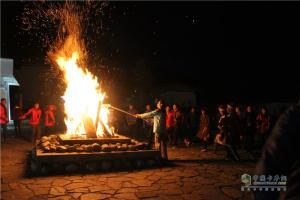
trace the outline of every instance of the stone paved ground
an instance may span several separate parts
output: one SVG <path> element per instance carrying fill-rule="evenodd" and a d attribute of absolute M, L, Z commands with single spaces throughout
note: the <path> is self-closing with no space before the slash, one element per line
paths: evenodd
<path fill-rule="evenodd" d="M 86 200 L 109 199 L 118 199 L 122 200 L 131 199 L 144 199 L 148 200 L 153 199 L 193 199 L 223 200 L 238 199 L 252 199 L 252 194 L 248 192 L 240 192 L 240 176 L 245 173 L 253 174 L 255 162 L 251 157 L 244 152 L 240 150 L 241 158 L 245 160 L 239 163 L 231 161 L 227 161 L 223 160 L 224 152 L 220 152 L 216 155 L 210 151 L 206 152 L 201 152 L 199 147 L 169 149 L 169 156 L 172 164 L 162 168 L 137 170 L 133 171 L 101 173 L 93 174 L 82 174 L 28 178 L 25 174 L 26 159 L 26 155 L 33 145 L 28 142 L 20 139 L 10 138 L 1 145 L 1 199 L 7 200 L 14 199 L 21 200 L 25 199 L 38 200 L 47 199 L 60 200 L 58 199 L 67 200 L 75 199 Z"/>

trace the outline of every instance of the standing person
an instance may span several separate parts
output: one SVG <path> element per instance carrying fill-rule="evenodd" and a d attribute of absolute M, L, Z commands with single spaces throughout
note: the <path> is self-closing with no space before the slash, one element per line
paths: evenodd
<path fill-rule="evenodd" d="M 262 145 L 264 144 L 268 136 L 270 129 L 270 117 L 267 111 L 266 107 L 262 107 L 260 113 L 257 115 L 256 120 L 256 126 L 257 132 L 259 135 L 262 141 Z"/>
<path fill-rule="evenodd" d="M 224 145 L 225 143 L 224 139 L 225 137 L 225 133 L 226 129 L 225 128 L 226 112 L 225 107 L 222 105 L 221 104 L 218 108 L 219 114 L 220 116 L 218 121 L 217 126 L 219 130 L 217 134 L 216 135 L 214 143 L 214 153 L 216 153 L 217 147 L 219 145 Z"/>
<path fill-rule="evenodd" d="M 39 105 L 39 103 L 35 103 L 33 108 L 29 109 L 27 113 L 26 113 L 21 117 L 24 119 L 29 115 L 31 114 L 31 117 L 29 122 L 32 127 L 32 142 L 34 142 L 39 139 L 40 139 L 40 127 L 41 111 Z"/>
<path fill-rule="evenodd" d="M 206 108 L 202 107 L 201 110 L 200 121 L 200 125 L 199 130 L 197 135 L 199 139 L 203 142 L 204 146 L 204 149 L 202 149 L 203 152 L 207 151 L 208 142 L 210 134 L 210 120 L 208 115 L 207 112 Z"/>
<path fill-rule="evenodd" d="M 228 159 L 233 158 L 238 161 L 240 160 L 239 156 L 236 150 L 236 146 L 238 145 L 240 141 L 240 137 L 239 136 L 240 130 L 239 121 L 237 116 L 235 112 L 233 104 L 227 104 L 227 118 L 225 121 L 225 128 L 227 129 L 226 140 L 225 138 L 226 143 L 227 157 Z"/>
<path fill-rule="evenodd" d="M 150 146 L 152 147 L 153 143 L 154 143 L 153 140 L 154 136 L 153 138 L 153 119 L 151 118 L 148 119 L 143 121 L 143 126 L 146 132 L 147 138 Z M 149 104 L 147 104 L 146 107 L 145 113 L 148 113 L 152 111 L 151 109 L 151 105 Z"/>
<path fill-rule="evenodd" d="M 53 105 L 48 105 L 45 112 L 45 135 L 48 136 L 51 132 L 52 134 L 54 130 L 53 129 L 56 123 L 55 114 L 56 107 Z"/>
<path fill-rule="evenodd" d="M 236 106 L 235 108 L 235 112 L 238 119 L 240 130 L 239 134 L 240 138 L 240 141 L 244 141 L 245 135 L 245 113 L 243 112 L 242 111 L 240 107 L 241 106 Z"/>
<path fill-rule="evenodd" d="M 157 108 L 153 111 L 147 113 L 141 114 L 136 114 L 136 117 L 139 118 L 147 119 L 148 118 L 153 118 L 154 123 L 153 126 L 153 132 L 155 135 L 155 148 L 158 150 L 160 150 L 162 158 L 167 161 L 168 160 L 167 149 L 167 145 L 166 126 L 166 116 L 165 112 L 163 108 L 163 102 L 162 100 L 158 100 L 157 103 Z"/>
<path fill-rule="evenodd" d="M 168 139 L 169 146 L 170 145 L 174 144 L 171 142 L 173 142 L 172 138 L 174 129 L 174 118 L 173 113 L 170 109 L 170 106 L 166 106 L 165 108 L 166 112 L 166 131 Z"/>
<path fill-rule="evenodd" d="M 9 120 L 8 119 L 7 111 L 6 106 L 6 100 L 5 98 L 1 98 L 0 113 L 0 117 L 1 133 L 1 138 L 3 135 L 3 139 L 4 141 L 7 137 L 7 124 Z"/>
<path fill-rule="evenodd" d="M 198 120 L 196 112 L 196 108 L 193 106 L 192 106 L 190 111 L 188 115 L 187 116 L 187 137 L 185 139 L 185 143 L 187 147 L 189 147 L 193 141 L 195 136 L 196 136 L 197 131 L 198 127 Z"/>
<path fill-rule="evenodd" d="M 254 137 L 256 125 L 256 120 L 255 115 L 253 111 L 252 106 L 248 105 L 246 108 L 245 121 L 245 131 L 244 146 L 246 151 L 251 152 L 253 149 Z"/>
<path fill-rule="evenodd" d="M 172 135 L 173 145 L 172 143 L 173 147 L 171 148 L 175 149 L 178 143 L 179 138 L 181 137 L 183 125 L 183 119 L 184 121 L 183 115 L 179 110 L 177 104 L 173 104 L 173 109 L 174 123 L 174 127 Z"/>
<path fill-rule="evenodd" d="M 126 118 L 127 125 L 129 133 L 132 134 L 136 132 L 137 126 L 137 119 L 131 116 L 127 115 Z M 132 114 L 133 115 L 137 114 L 137 112 L 133 105 L 133 104 L 130 103 L 128 108 L 128 112 Z"/>
<path fill-rule="evenodd" d="M 21 119 L 22 115 L 22 111 L 20 106 L 17 105 L 14 107 L 13 114 L 14 128 L 16 137 L 19 136 L 21 136 L 21 125 L 22 121 Z"/>

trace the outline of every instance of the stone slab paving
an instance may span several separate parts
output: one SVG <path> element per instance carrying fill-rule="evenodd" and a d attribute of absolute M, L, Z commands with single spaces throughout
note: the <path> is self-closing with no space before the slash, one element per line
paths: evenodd
<path fill-rule="evenodd" d="M 243 199 L 247 200 L 253 198 L 251 192 L 240 192 L 240 176 L 245 173 L 253 174 L 255 166 L 255 160 L 249 155 L 242 151 L 239 152 L 241 157 L 244 161 L 240 162 L 228 161 L 224 160 L 224 151 L 220 150 L 217 155 L 211 151 L 205 152 L 201 152 L 199 147 L 169 149 L 170 164 L 161 168 L 147 169 L 130 171 L 112 172 L 89 174 L 82 174 L 41 177 L 26 177 L 25 173 L 27 152 L 32 148 L 32 144 L 22 140 L 11 138 L 1 145 L 1 199 L 8 200 L 14 199 L 19 200 L 27 199 L 32 200 L 48 199 L 53 200 L 98 200 L 102 199 L 125 200 L 145 199 L 146 200 L 156 199 L 195 200 L 193 199 L 222 200 Z"/>

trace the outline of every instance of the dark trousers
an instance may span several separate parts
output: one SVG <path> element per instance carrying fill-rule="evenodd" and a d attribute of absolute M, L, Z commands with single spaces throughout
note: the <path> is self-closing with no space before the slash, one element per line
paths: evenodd
<path fill-rule="evenodd" d="M 151 126 L 145 126 L 145 130 L 148 142 L 151 147 L 154 143 L 154 138 L 153 127 Z"/>
<path fill-rule="evenodd" d="M 15 134 L 16 136 L 20 136 L 21 134 L 21 124 L 20 120 L 14 120 L 14 126 Z"/>
<path fill-rule="evenodd" d="M 155 133 L 155 149 L 159 150 L 161 153 L 161 155 L 164 160 L 168 160 L 167 147 L 167 135 L 166 137 L 165 133 L 161 134 Z"/>
<path fill-rule="evenodd" d="M 175 146 L 177 146 L 178 142 L 178 135 L 179 133 L 178 128 L 172 128 L 170 131 L 169 139 L 170 145 Z"/>
<path fill-rule="evenodd" d="M 192 128 L 189 128 L 187 133 L 186 136 L 186 140 L 187 138 L 190 142 L 194 142 L 195 138 L 198 128 L 196 127 L 191 127 Z"/>
<path fill-rule="evenodd" d="M 203 139 L 202 143 L 204 147 L 204 149 L 207 149 L 208 145 L 208 141 L 204 141 Z"/>
<path fill-rule="evenodd" d="M 225 145 L 226 150 L 227 154 L 227 158 L 234 159 L 238 161 L 240 160 L 240 158 L 236 150 L 236 146 L 234 145 Z"/>
<path fill-rule="evenodd" d="M 3 135 L 3 139 L 6 139 L 7 137 L 7 124 L 2 124 L 0 125 L 1 127 L 1 138 Z"/>
<path fill-rule="evenodd" d="M 254 132 L 246 132 L 244 140 L 244 146 L 245 150 L 250 152 L 251 151 L 253 150 L 254 142 Z"/>
<path fill-rule="evenodd" d="M 39 139 L 40 139 L 41 135 L 40 134 L 40 125 L 39 124 L 37 125 L 32 125 L 32 142 L 34 142 Z"/>

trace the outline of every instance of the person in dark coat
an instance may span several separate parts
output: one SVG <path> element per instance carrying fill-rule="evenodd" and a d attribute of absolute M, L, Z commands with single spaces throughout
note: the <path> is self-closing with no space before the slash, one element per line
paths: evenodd
<path fill-rule="evenodd" d="M 228 159 L 233 158 L 238 161 L 239 160 L 240 160 L 239 156 L 236 150 L 236 146 L 239 144 L 240 140 L 240 130 L 239 121 L 237 116 L 235 112 L 233 104 L 227 104 L 227 117 L 225 121 L 225 125 L 224 125 L 226 130 L 225 139 L 226 149 L 227 153 L 227 157 Z"/>
<path fill-rule="evenodd" d="M 143 123 L 143 127 L 145 131 L 150 147 L 151 146 L 153 145 L 154 141 L 153 124 L 153 119 L 149 118 L 151 119 L 144 120 Z M 151 112 L 152 111 L 151 106 L 150 104 L 146 104 L 146 108 L 145 113 Z"/>
<path fill-rule="evenodd" d="M 259 200 L 270 199 L 283 199 L 296 200 L 300 199 L 300 155 L 298 152 L 300 151 L 300 147 L 299 143 L 300 139 L 300 100 L 297 104 L 292 106 L 284 112 L 281 116 L 277 121 L 276 124 L 266 142 L 262 151 L 262 155 L 257 164 L 256 171 L 256 175 L 270 175 L 274 177 L 276 175 L 283 176 L 287 176 L 287 181 L 286 192 L 282 192 L 281 195 L 278 191 L 266 192 L 255 191 L 255 199 Z"/>
<path fill-rule="evenodd" d="M 204 148 L 204 149 L 200 150 L 204 152 L 207 151 L 209 136 L 210 138 L 210 121 L 209 117 L 207 113 L 207 109 L 203 107 L 201 109 L 200 121 L 200 125 L 199 130 L 197 135 L 200 140 L 202 141 Z"/>
<path fill-rule="evenodd" d="M 196 108 L 195 107 L 191 107 L 191 109 L 187 116 L 187 135 L 184 141 L 185 141 L 186 146 L 189 147 L 192 143 L 197 132 L 198 126 L 198 120 L 196 112 Z"/>
<path fill-rule="evenodd" d="M 15 133 L 16 138 L 17 136 L 21 136 L 21 125 L 22 121 L 21 118 L 23 114 L 22 113 L 21 107 L 18 105 L 17 105 L 14 107 L 13 114 L 14 127 Z"/>
<path fill-rule="evenodd" d="M 137 131 L 138 123 L 137 119 L 129 115 L 126 115 L 126 118 L 127 126 L 129 134 L 135 133 Z M 130 103 L 128 107 L 128 108 L 127 112 L 132 114 L 133 115 L 137 114 L 137 110 L 135 109 L 134 105 Z"/>

